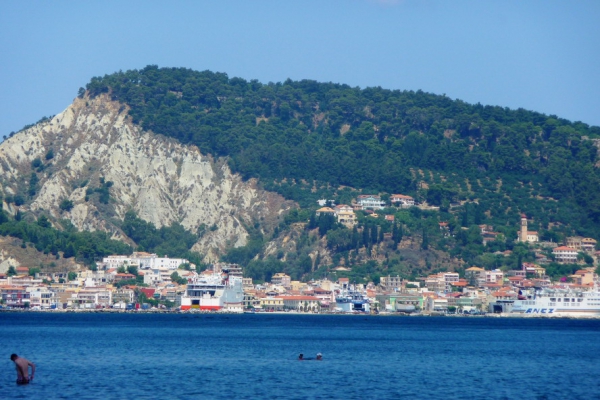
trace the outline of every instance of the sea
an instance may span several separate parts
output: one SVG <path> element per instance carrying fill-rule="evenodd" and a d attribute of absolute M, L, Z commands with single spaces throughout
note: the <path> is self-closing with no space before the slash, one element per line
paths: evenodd
<path fill-rule="evenodd" d="M 310 315 L 262 313 L 237 315 L 220 314 L 80 313 L 4 312 L 0 314 L 0 340 L 2 351 L 0 365 L 0 398 L 51 399 L 600 399 L 600 320 L 523 318 L 371 316 L 363 315 Z M 29 385 L 17 385 L 14 364 L 9 360 L 12 352 L 24 357 L 37 364 L 35 379 Z M 323 353 L 322 362 L 314 359 L 317 353 Z M 300 352 L 307 360 L 298 362 Z"/>

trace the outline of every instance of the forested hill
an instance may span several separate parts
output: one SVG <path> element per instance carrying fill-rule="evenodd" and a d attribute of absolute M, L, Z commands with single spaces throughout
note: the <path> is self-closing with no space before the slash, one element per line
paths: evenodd
<path fill-rule="evenodd" d="M 305 204 L 321 194 L 313 188 L 336 188 L 346 186 L 367 192 L 409 194 L 447 210 L 450 203 L 477 203 L 481 221 L 511 226 L 518 225 L 518 214 L 524 212 L 535 220 L 533 227 L 550 236 L 553 226 L 567 226 L 566 232 L 598 237 L 600 217 L 600 175 L 597 167 L 598 153 L 594 138 L 600 138 L 600 128 L 522 109 L 515 110 L 494 106 L 474 105 L 430 93 L 372 88 L 359 89 L 345 85 L 305 80 L 263 84 L 208 71 L 199 72 L 188 69 L 149 66 L 143 69 L 117 73 L 92 79 L 86 88 L 91 97 L 108 92 L 112 98 L 128 105 L 134 121 L 146 129 L 198 146 L 203 153 L 229 157 L 231 167 L 245 177 L 258 177 L 270 188 Z"/>

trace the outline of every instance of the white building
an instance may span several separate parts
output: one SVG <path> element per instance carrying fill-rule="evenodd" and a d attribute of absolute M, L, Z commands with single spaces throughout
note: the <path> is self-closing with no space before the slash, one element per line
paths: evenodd
<path fill-rule="evenodd" d="M 359 195 L 357 198 L 357 204 L 364 209 L 368 209 L 379 210 L 384 208 L 385 202 L 380 199 L 382 198 L 378 195 Z"/>
<path fill-rule="evenodd" d="M 433 312 L 441 312 L 445 313 L 448 309 L 448 299 L 444 297 L 434 296 L 426 297 L 424 306 L 426 311 Z"/>
<path fill-rule="evenodd" d="M 352 227 L 356 224 L 357 220 L 356 219 L 356 215 L 352 207 L 344 204 L 335 206 L 334 210 L 337 218 L 337 222 L 342 224 L 348 227 Z"/>
<path fill-rule="evenodd" d="M 113 255 L 107 257 L 103 259 L 103 263 L 106 265 L 107 269 L 132 266 L 142 269 L 165 268 L 172 270 L 175 270 L 182 264 L 190 263 L 187 259 L 172 258 L 166 257 L 160 257 L 156 254 L 143 252 L 134 252 L 131 256 Z"/>
<path fill-rule="evenodd" d="M 428 290 L 438 293 L 447 293 L 452 291 L 452 283 L 459 282 L 459 274 L 454 272 L 447 272 L 443 273 L 440 273 L 433 275 L 428 276 L 425 280 L 425 284 Z"/>
<path fill-rule="evenodd" d="M 396 204 L 401 207 L 407 207 L 414 206 L 415 204 L 414 198 L 410 196 L 406 195 L 398 194 L 393 194 L 390 198 L 391 203 Z"/>
<path fill-rule="evenodd" d="M 484 284 L 489 284 L 502 283 L 504 279 L 504 272 L 498 269 L 488 270 L 481 271 L 478 282 L 480 287 Z"/>
<path fill-rule="evenodd" d="M 272 276 L 271 281 L 272 284 L 281 286 L 285 288 L 290 288 L 291 284 L 291 277 L 284 273 L 277 273 Z"/>
<path fill-rule="evenodd" d="M 58 302 L 58 297 L 55 292 L 51 291 L 46 287 L 42 286 L 43 287 L 30 287 L 25 289 L 28 291 L 30 296 L 30 307 L 39 307 L 42 309 L 49 309 L 53 306 L 57 307 L 56 306 Z"/>
<path fill-rule="evenodd" d="M 535 243 L 539 241 L 538 231 L 528 231 L 527 220 L 527 218 L 525 214 L 521 214 L 521 227 L 519 235 L 519 242 Z"/>
<path fill-rule="evenodd" d="M 553 249 L 553 254 L 556 260 L 561 263 L 576 263 L 577 261 L 578 251 L 573 248 L 565 246 L 560 246 Z"/>
<path fill-rule="evenodd" d="M 173 270 L 164 267 L 158 268 L 152 268 L 144 271 L 144 279 L 143 277 L 144 284 L 151 286 L 155 286 L 162 283 L 171 283 L 171 277 Z"/>
<path fill-rule="evenodd" d="M 110 307 L 112 304 L 112 291 L 106 288 L 97 287 L 99 288 L 88 288 L 82 289 L 72 295 L 68 302 L 71 307 L 78 308 L 94 308 L 98 306 L 105 307 Z"/>
<path fill-rule="evenodd" d="M 114 290 L 112 297 L 113 303 L 123 303 L 128 304 L 133 303 L 135 298 L 135 294 L 134 290 L 127 288 L 119 288 Z"/>

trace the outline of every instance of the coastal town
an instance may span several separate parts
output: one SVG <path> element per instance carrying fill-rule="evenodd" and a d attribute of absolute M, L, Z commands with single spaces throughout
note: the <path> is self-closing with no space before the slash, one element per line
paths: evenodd
<path fill-rule="evenodd" d="M 522 269 L 503 271 L 499 269 L 487 270 L 477 266 L 466 268 L 462 277 L 456 272 L 442 272 L 409 280 L 396 276 L 383 276 L 378 283 L 357 284 L 346 278 L 311 280 L 307 282 L 296 281 L 283 272 L 275 273 L 268 282 L 256 284 L 249 278 L 243 277 L 243 266 L 215 262 L 202 272 L 186 259 L 164 257 L 144 252 L 135 252 L 130 255 L 112 255 L 104 258 L 94 270 L 85 269 L 75 272 L 34 273 L 26 266 L 10 267 L 7 273 L 0 273 L 0 306 L 4 310 L 84 310 L 218 312 L 273 312 L 377 314 L 446 315 L 511 315 L 516 311 L 526 314 L 582 315 L 587 316 L 600 315 L 600 297 L 597 293 L 598 276 L 593 267 L 583 267 L 572 275 L 553 282 L 546 274 L 542 257 L 539 263 L 522 263 Z M 556 262 L 575 263 L 582 252 L 596 259 L 596 241 L 590 238 L 570 237 L 565 245 L 554 245 L 552 252 Z M 527 218 L 523 215 L 519 240 L 533 244 L 538 240 L 535 232 L 527 231 Z M 540 298 L 539 291 L 553 291 L 552 300 L 547 307 L 536 307 L 535 299 Z M 336 207 L 345 223 L 352 223 L 351 209 Z M 349 271 L 347 267 L 337 266 L 331 270 L 333 276 Z M 556 307 L 571 306 L 566 314 Z M 482 233 L 490 227 L 482 226 Z M 527 303 L 533 306 L 523 309 Z"/>
<path fill-rule="evenodd" d="M 409 279 L 398 276 L 381 276 L 379 282 L 357 283 L 342 275 L 351 270 L 342 264 L 332 268 L 327 278 L 305 281 L 294 280 L 283 271 L 273 274 L 268 282 L 255 283 L 243 274 L 243 266 L 215 262 L 202 271 L 187 260 L 143 252 L 105 257 L 91 269 L 81 268 L 77 271 L 44 272 L 24 266 L 10 266 L 6 272 L 0 273 L 0 310 L 74 310 L 240 312 L 360 313 L 373 314 L 448 315 L 481 315 L 542 314 L 594 316 L 600 314 L 600 295 L 597 290 L 598 277 L 595 267 L 600 252 L 596 251 L 596 240 L 577 236 L 568 238 L 564 244 L 540 243 L 537 232 L 528 230 L 528 218 L 522 213 L 517 241 L 532 245 L 536 252 L 536 262 L 522 262 L 521 268 L 512 270 L 490 269 L 474 266 L 464 269 L 464 273 L 446 271 Z M 377 218 L 377 211 L 383 209 L 386 203 L 377 195 L 360 195 L 352 205 L 334 205 L 332 201 L 320 200 L 316 216 L 329 215 L 348 228 L 356 224 L 355 211 L 361 210 Z M 543 265 L 548 262 L 548 248 L 555 263 L 575 264 L 584 256 L 593 260 L 593 266 L 584 265 L 573 274 L 555 281 L 549 278 Z M 396 194 L 388 199 L 399 208 L 419 207 L 427 209 L 427 205 L 418 205 L 411 196 Z M 480 225 L 483 241 L 493 241 L 497 235 L 489 225 Z M 439 222 L 440 230 L 448 230 L 447 224 Z"/>

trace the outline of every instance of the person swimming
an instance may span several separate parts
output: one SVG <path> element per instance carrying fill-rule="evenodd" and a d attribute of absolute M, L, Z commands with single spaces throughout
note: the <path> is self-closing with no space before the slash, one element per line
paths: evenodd
<path fill-rule="evenodd" d="M 321 353 L 317 353 L 316 358 L 305 358 L 303 354 L 301 352 L 298 357 L 299 362 L 300 361 L 311 360 L 315 360 L 322 361 L 322 355 Z"/>

